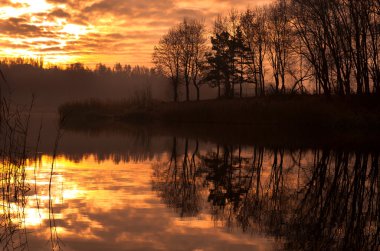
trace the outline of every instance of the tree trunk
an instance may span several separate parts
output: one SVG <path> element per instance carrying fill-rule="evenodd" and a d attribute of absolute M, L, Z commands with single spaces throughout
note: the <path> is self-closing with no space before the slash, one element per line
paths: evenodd
<path fill-rule="evenodd" d="M 178 102 L 178 85 L 179 84 L 175 83 L 173 85 L 173 94 L 174 102 Z"/>
<path fill-rule="evenodd" d="M 190 101 L 189 86 L 189 84 L 187 80 L 186 82 L 186 101 Z"/>
<path fill-rule="evenodd" d="M 221 92 L 220 83 L 218 83 L 218 98 L 219 100 L 221 96 Z"/>

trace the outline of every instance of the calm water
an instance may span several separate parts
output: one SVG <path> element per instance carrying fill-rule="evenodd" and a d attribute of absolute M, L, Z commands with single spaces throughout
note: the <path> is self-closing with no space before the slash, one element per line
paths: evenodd
<path fill-rule="evenodd" d="M 247 145 L 236 143 L 222 144 L 189 137 L 159 136 L 146 132 L 142 133 L 113 131 L 93 132 L 81 132 L 63 131 L 55 160 L 51 156 L 56 133 L 55 122 L 46 122 L 37 157 L 28 159 L 26 169 L 26 181 L 30 189 L 22 203 L 14 201 L 3 201 L 3 212 L 10 212 L 15 229 L 11 242 L 15 249 L 21 244 L 31 250 L 269 250 L 379 250 L 380 236 L 379 155 L 378 151 L 342 150 L 326 148 L 289 149 L 282 147 Z"/>

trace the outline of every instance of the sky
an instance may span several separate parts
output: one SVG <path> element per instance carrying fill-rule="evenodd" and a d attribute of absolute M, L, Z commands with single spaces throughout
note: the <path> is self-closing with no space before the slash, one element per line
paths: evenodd
<path fill-rule="evenodd" d="M 169 28 L 178 23 L 185 17 L 205 20 L 206 24 L 210 24 L 218 14 L 228 13 L 232 8 L 240 10 L 262 4 L 270 0 L 197 0 L 193 1 L 179 0 L 46 0 L 0 0 L 0 57 L 42 57 L 48 63 L 63 65 L 77 62 L 81 62 L 90 67 L 100 62 L 109 65 L 119 62 L 124 64 L 152 66 L 151 57 L 155 43 L 157 44 L 161 36 L 166 33 Z"/>

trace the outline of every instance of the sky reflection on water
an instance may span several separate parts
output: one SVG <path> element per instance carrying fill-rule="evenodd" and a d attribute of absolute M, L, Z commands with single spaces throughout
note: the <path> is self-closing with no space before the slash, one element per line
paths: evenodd
<path fill-rule="evenodd" d="M 52 200 L 56 227 L 58 235 L 61 241 L 60 245 L 63 250 L 191 250 L 270 250 L 273 242 L 269 237 L 245 234 L 238 230 L 230 231 L 221 224 L 217 224 L 206 211 L 199 214 L 195 217 L 180 218 L 175 212 L 167 207 L 152 189 L 152 166 L 162 162 L 167 157 L 163 156 L 142 162 L 121 162 L 117 164 L 111 160 L 98 161 L 94 155 L 90 155 L 77 162 L 73 162 L 62 156 L 56 159 L 52 184 Z M 25 208 L 25 224 L 28 232 L 29 244 L 32 250 L 42 250 L 49 249 L 50 230 L 49 225 L 49 195 L 48 186 L 52 159 L 48 156 L 42 156 L 36 166 L 37 194 L 33 194 L 35 162 L 29 161 L 27 169 L 31 190 L 28 195 L 27 204 Z"/>
<path fill-rule="evenodd" d="M 189 137 L 155 134 L 148 130 L 110 130 L 87 132 L 66 130 L 59 144 L 58 157 L 55 161 L 49 198 L 52 156 L 50 139 L 54 139 L 56 132 L 55 128 L 44 127 L 40 151 L 44 152 L 36 161 L 28 160 L 26 172 L 27 192 L 24 199 L 18 201 L 8 196 L 7 201 L 3 201 L 3 216 L 11 212 L 12 222 L 19 229 L 12 240 L 27 241 L 30 250 L 50 250 L 52 242 L 54 250 L 110 250 L 351 250 L 378 250 L 380 245 L 380 195 L 379 151 L 369 149 L 321 147 L 287 147 L 280 145 L 243 144 L 239 141 L 215 142 Z"/>

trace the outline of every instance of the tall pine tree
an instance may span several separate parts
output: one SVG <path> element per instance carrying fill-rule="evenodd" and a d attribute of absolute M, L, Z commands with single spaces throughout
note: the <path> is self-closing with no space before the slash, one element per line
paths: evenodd
<path fill-rule="evenodd" d="M 204 80 L 214 87 L 218 87 L 219 93 L 219 98 L 221 95 L 221 88 L 222 86 L 224 91 L 223 96 L 227 98 L 233 98 L 235 91 L 235 85 L 239 83 L 240 89 L 240 96 L 242 96 L 242 85 L 247 82 L 246 66 L 248 58 L 247 55 L 247 49 L 245 45 L 241 30 L 238 26 L 235 33 L 232 37 L 229 32 L 225 31 L 216 34 L 216 36 L 211 38 L 212 47 L 212 51 L 206 55 L 208 65 L 207 74 Z"/>

